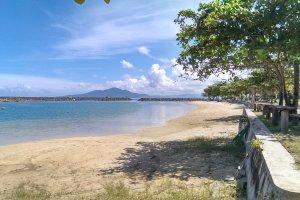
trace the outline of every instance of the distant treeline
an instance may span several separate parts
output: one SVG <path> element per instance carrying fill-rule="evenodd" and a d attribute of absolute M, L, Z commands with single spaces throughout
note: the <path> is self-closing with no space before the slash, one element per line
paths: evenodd
<path fill-rule="evenodd" d="M 128 101 L 132 100 L 131 98 L 123 97 L 118 98 L 106 97 L 99 98 L 91 97 L 0 97 L 0 102 L 20 102 L 39 101 Z M 137 101 L 201 101 L 206 99 L 200 98 L 142 98 Z"/>

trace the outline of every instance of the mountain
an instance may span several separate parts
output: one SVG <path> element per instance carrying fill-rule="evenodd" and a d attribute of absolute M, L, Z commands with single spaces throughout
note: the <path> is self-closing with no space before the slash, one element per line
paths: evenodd
<path fill-rule="evenodd" d="M 104 97 L 110 97 L 114 98 L 119 97 L 138 98 L 145 98 L 150 97 L 149 95 L 136 93 L 131 92 L 126 90 L 122 90 L 117 88 L 109 88 L 111 89 L 101 90 L 95 90 L 87 93 L 75 95 L 68 95 L 68 97 L 90 97 L 88 98 L 97 97 L 99 98 Z"/>
<path fill-rule="evenodd" d="M 94 98 L 113 97 L 111 98 L 119 97 L 138 98 L 201 98 L 201 95 L 191 94 L 171 95 L 151 95 L 135 93 L 131 92 L 127 90 L 123 90 L 118 88 L 109 88 L 111 89 L 101 90 L 95 90 L 87 93 L 74 95 L 69 95 L 66 97 L 87 97 L 91 98 L 96 97 Z"/>

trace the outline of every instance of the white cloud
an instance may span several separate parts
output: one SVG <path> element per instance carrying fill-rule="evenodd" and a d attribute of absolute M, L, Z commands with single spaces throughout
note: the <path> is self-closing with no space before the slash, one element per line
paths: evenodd
<path fill-rule="evenodd" d="M 213 76 L 203 82 L 195 80 L 196 76 L 191 76 L 188 78 L 180 78 L 179 76 L 184 72 L 181 65 L 176 65 L 172 67 L 169 65 L 163 66 L 160 64 L 153 64 L 148 71 L 142 75 L 134 77 L 128 74 L 123 76 L 122 80 L 107 81 L 102 84 L 83 82 L 78 82 L 62 79 L 41 77 L 9 74 L 0 74 L 0 96 L 55 96 L 73 94 L 78 94 L 100 89 L 105 89 L 113 87 L 116 87 L 129 90 L 133 92 L 144 93 L 152 95 L 168 95 L 191 94 L 202 94 L 203 90 L 208 85 L 229 77 L 225 74 L 219 77 Z M 175 58 L 170 60 L 171 65 L 176 64 Z"/>
<path fill-rule="evenodd" d="M 191 75 L 187 77 L 181 77 L 180 75 L 184 74 L 184 71 L 181 65 L 177 65 L 175 57 L 172 59 L 168 59 L 162 63 L 164 65 L 157 64 L 153 64 L 147 74 L 137 77 L 132 77 L 129 75 L 124 76 L 123 80 L 113 81 L 109 81 L 106 83 L 106 87 L 117 87 L 135 92 L 141 93 L 145 93 L 153 95 L 170 95 L 191 94 L 202 95 L 203 91 L 207 86 L 219 81 L 226 80 L 229 78 L 229 74 L 223 74 L 219 76 L 210 76 L 207 80 L 203 81 L 195 80 L 197 78 L 196 75 Z"/>
<path fill-rule="evenodd" d="M 172 86 L 172 82 L 173 82 L 166 74 L 166 73 L 165 69 L 162 69 L 159 64 L 153 64 L 150 71 L 149 76 L 150 83 L 149 86 L 155 88 L 165 87 Z"/>
<path fill-rule="evenodd" d="M 129 62 L 125 60 L 122 60 L 121 63 L 123 67 L 124 68 L 129 69 L 134 67 L 134 65 Z"/>
<path fill-rule="evenodd" d="M 56 96 L 63 95 L 80 93 L 102 88 L 102 85 L 92 83 L 76 82 L 62 79 L 41 77 L 21 75 L 7 74 L 0 74 L 0 86 L 1 84 L 0 92 L 0 96 Z"/>
<path fill-rule="evenodd" d="M 168 66 L 167 67 L 173 66 L 176 62 L 176 59 L 175 58 L 173 59 L 157 57 L 151 54 L 151 50 L 147 47 L 145 46 L 141 46 L 138 48 L 137 49 L 139 53 L 147 56 L 151 58 L 155 61 L 157 61 L 163 64 L 163 65 L 162 67 Z"/>
<path fill-rule="evenodd" d="M 142 46 L 138 48 L 138 52 L 144 55 L 150 56 L 150 49 L 146 48 L 148 47 Z"/>
<path fill-rule="evenodd" d="M 132 77 L 128 75 L 124 76 L 123 80 L 114 81 L 110 81 L 106 83 L 106 87 L 117 87 L 135 92 L 141 93 L 145 93 L 153 95 L 168 95 L 189 94 L 195 94 L 200 95 L 203 91 L 203 89 L 208 85 L 206 84 L 211 82 L 209 81 L 206 83 L 201 82 L 190 79 L 186 79 L 180 78 L 176 75 L 180 75 L 180 66 L 174 67 L 163 68 L 160 64 L 153 64 L 149 70 L 148 74 L 137 77 Z M 167 73 L 168 70 L 171 73 Z"/>
<path fill-rule="evenodd" d="M 80 11 L 76 10 L 73 15 L 61 18 L 57 17 L 52 26 L 66 32 L 68 36 L 62 39 L 54 47 L 60 51 L 58 58 L 68 59 L 81 58 L 101 58 L 122 53 L 135 51 L 136 47 L 175 39 L 178 26 L 173 22 L 179 11 L 183 9 L 194 8 L 198 8 L 198 3 L 193 0 L 181 1 L 183 0 L 166 0 L 162 1 L 158 0 L 150 1 L 131 0 L 131 1 L 112 1 L 109 6 L 100 6 L 97 2 L 84 5 Z"/>

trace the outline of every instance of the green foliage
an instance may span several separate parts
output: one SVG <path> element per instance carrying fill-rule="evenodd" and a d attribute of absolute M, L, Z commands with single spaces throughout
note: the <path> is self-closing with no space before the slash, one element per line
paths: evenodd
<path fill-rule="evenodd" d="M 74 0 L 76 3 L 81 5 L 85 3 L 85 0 Z M 104 0 L 105 3 L 108 4 L 110 3 L 110 0 Z"/>
<path fill-rule="evenodd" d="M 249 123 L 249 120 L 247 116 L 242 115 L 241 117 L 240 115 L 240 122 L 243 123 Z"/>
<path fill-rule="evenodd" d="M 219 3 L 214 3 L 200 4 L 198 12 L 196 12 L 189 10 L 181 11 L 175 21 L 175 23 L 179 24 L 181 30 L 177 35 L 177 40 L 182 49 L 182 50 L 177 62 L 185 68 L 183 69 L 192 73 L 196 73 L 199 79 L 204 79 L 213 74 L 219 74 L 223 72 L 233 72 L 234 70 L 244 68 L 241 64 L 241 60 L 247 55 L 248 51 L 244 46 L 243 41 L 246 35 L 243 27 L 251 26 L 250 18 L 246 17 L 251 14 L 249 3 L 245 3 L 244 1 L 233 0 L 229 1 L 219 1 Z M 243 19 L 239 22 L 237 20 L 239 19 Z"/>
<path fill-rule="evenodd" d="M 299 74 L 289 74 L 288 72 L 295 65 L 299 66 L 300 60 L 299 46 L 300 42 L 300 1 L 290 1 L 277 0 L 273 1 L 265 0 L 222 0 L 205 4 L 200 4 L 197 11 L 188 10 L 180 11 L 175 22 L 180 26 L 180 31 L 177 35 L 177 40 L 182 50 L 177 60 L 178 64 L 182 65 L 187 75 L 196 74 L 201 81 L 213 74 L 218 75 L 225 72 L 232 73 L 236 70 L 247 69 L 264 69 L 275 75 L 278 82 L 280 92 L 285 98 L 287 104 L 289 104 L 288 91 L 286 80 L 287 77 L 299 76 Z M 295 82 L 293 88 L 300 87 Z"/>
<path fill-rule="evenodd" d="M 203 96 L 213 98 L 213 99 L 218 98 L 221 94 L 221 89 L 220 91 L 221 87 L 226 83 L 224 82 L 220 82 L 212 85 L 210 85 L 206 88 L 204 90 Z"/>
<path fill-rule="evenodd" d="M 251 147 L 259 151 L 262 151 L 263 150 L 262 145 L 264 144 L 260 141 L 262 140 L 260 140 L 256 138 L 257 139 L 252 139 L 250 142 Z"/>
<path fill-rule="evenodd" d="M 86 1 L 84 0 L 74 0 L 76 3 L 81 5 L 82 4 Z"/>
<path fill-rule="evenodd" d="M 204 89 L 204 93 L 203 95 L 211 98 L 215 98 L 216 94 L 224 99 L 238 100 L 243 100 L 243 96 L 244 97 L 251 93 L 251 87 L 256 85 L 256 93 L 260 95 L 262 99 L 263 98 L 273 98 L 279 91 L 279 85 L 274 72 L 272 71 L 268 71 L 264 69 L 253 70 L 249 75 L 248 78 L 240 79 L 236 77 L 231 81 L 218 83 L 211 85 Z M 292 87 L 292 83 L 287 82 L 286 84 L 287 88 Z"/>

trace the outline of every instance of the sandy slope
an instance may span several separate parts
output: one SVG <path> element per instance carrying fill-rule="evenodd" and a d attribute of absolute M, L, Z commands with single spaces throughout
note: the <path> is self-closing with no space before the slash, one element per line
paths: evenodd
<path fill-rule="evenodd" d="M 169 177 L 195 184 L 204 179 L 223 180 L 227 175 L 232 176 L 236 167 L 227 160 L 217 155 L 192 155 L 186 151 L 175 150 L 180 144 L 179 140 L 185 140 L 192 137 L 199 136 L 214 137 L 235 135 L 238 129 L 237 116 L 243 113 L 240 106 L 226 103 L 206 102 L 195 102 L 196 109 L 184 116 L 170 121 L 164 126 L 144 129 L 137 135 L 120 135 L 97 137 L 85 137 L 43 141 L 12 145 L 0 146 L 0 192 L 14 188 L 21 182 L 28 181 L 38 184 L 44 184 L 52 193 L 74 194 L 74 192 L 81 194 L 87 194 L 99 191 L 106 182 L 120 180 L 138 187 L 138 183 L 151 180 L 158 180 L 162 178 Z"/>

